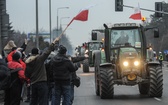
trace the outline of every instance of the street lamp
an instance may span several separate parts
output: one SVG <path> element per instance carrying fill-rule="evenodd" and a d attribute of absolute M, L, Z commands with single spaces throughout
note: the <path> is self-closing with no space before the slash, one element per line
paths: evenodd
<path fill-rule="evenodd" d="M 60 9 L 69 9 L 69 7 L 60 7 L 58 8 L 57 9 L 57 34 L 58 32 L 58 21 L 59 17 L 58 19 L 58 13 Z"/>
<path fill-rule="evenodd" d="M 62 25 L 62 20 L 64 19 L 71 18 L 69 17 L 61 17 L 60 22 L 60 29 Z"/>

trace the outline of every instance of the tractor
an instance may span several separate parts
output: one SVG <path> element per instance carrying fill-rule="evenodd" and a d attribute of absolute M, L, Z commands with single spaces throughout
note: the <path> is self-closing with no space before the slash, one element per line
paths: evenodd
<path fill-rule="evenodd" d="M 147 95 L 150 97 L 160 97 L 162 96 L 163 88 L 163 75 L 161 67 L 157 61 L 152 59 L 153 54 L 151 50 L 147 44 L 147 40 L 145 35 L 145 31 L 150 29 L 152 30 L 154 34 L 154 38 L 158 38 L 159 36 L 159 32 L 158 28 L 154 27 L 146 27 L 136 23 L 117 23 L 110 26 L 108 26 L 104 24 L 105 29 L 101 30 L 100 32 L 104 33 L 105 38 L 103 46 L 104 50 L 100 50 L 96 52 L 95 53 L 94 58 L 95 76 L 95 89 L 96 95 L 100 96 L 101 99 L 112 99 L 114 96 L 114 85 L 124 85 L 131 86 L 138 85 L 139 91 L 140 94 Z"/>
<path fill-rule="evenodd" d="M 83 71 L 84 73 L 89 72 L 89 67 L 94 67 L 94 63 L 93 56 L 95 52 L 95 51 L 99 50 L 97 51 L 101 50 L 103 42 L 102 44 L 102 41 L 91 41 L 87 43 L 87 48 L 85 52 L 85 56 L 88 56 L 88 59 L 85 59 L 83 62 Z"/>
<path fill-rule="evenodd" d="M 86 46 L 87 44 L 87 49 L 85 51 L 85 56 L 88 56 L 88 59 L 85 59 L 83 62 L 83 72 L 89 72 L 89 67 L 94 67 L 94 58 L 95 52 L 100 51 L 98 50 L 102 50 L 102 46 L 104 41 L 104 34 L 100 33 L 99 31 L 95 29 L 96 30 L 92 30 L 91 35 L 91 41 L 87 42 Z"/>

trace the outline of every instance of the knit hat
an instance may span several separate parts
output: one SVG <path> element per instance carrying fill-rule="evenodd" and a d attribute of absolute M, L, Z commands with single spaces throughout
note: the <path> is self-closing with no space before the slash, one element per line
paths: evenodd
<path fill-rule="evenodd" d="M 58 53 L 61 54 L 66 54 L 67 50 L 66 47 L 65 47 L 62 45 L 61 44 L 58 48 Z"/>
<path fill-rule="evenodd" d="M 37 48 L 33 48 L 31 51 L 32 54 L 39 54 L 39 49 Z"/>
<path fill-rule="evenodd" d="M 12 55 L 12 59 L 16 61 L 18 61 L 21 57 L 21 52 L 17 51 Z"/>

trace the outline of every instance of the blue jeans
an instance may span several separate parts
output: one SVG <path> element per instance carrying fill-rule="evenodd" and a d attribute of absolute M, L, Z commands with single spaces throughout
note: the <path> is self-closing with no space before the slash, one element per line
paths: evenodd
<path fill-rule="evenodd" d="M 52 93 L 51 101 L 51 105 L 55 105 L 55 88 L 52 88 L 51 92 L 52 91 L 51 95 Z"/>
<path fill-rule="evenodd" d="M 31 86 L 31 92 L 30 105 L 48 105 L 49 104 L 48 101 L 48 89 L 47 82 L 38 82 L 32 85 Z"/>
<path fill-rule="evenodd" d="M 73 104 L 74 96 L 74 86 L 75 85 L 71 84 L 71 98 L 70 102 L 71 100 L 71 105 Z"/>
<path fill-rule="evenodd" d="M 63 100 L 62 105 L 71 105 L 71 92 L 70 94 L 71 90 L 71 86 L 69 85 L 58 84 L 56 83 L 54 88 L 55 94 L 54 101 L 53 98 L 52 99 L 52 105 L 56 105 L 60 105 L 61 97 L 63 97 Z M 53 102 L 54 102 L 56 103 L 54 104 Z"/>

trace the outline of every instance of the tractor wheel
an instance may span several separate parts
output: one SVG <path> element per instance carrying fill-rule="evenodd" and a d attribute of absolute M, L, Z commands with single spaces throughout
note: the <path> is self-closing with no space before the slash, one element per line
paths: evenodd
<path fill-rule="evenodd" d="M 113 78 L 114 80 L 113 73 L 112 69 L 106 68 L 100 68 L 100 75 L 99 86 L 100 92 L 99 90 L 101 99 L 112 99 L 114 94 L 114 83 Z"/>
<path fill-rule="evenodd" d="M 101 95 L 100 94 L 99 89 L 99 85 L 98 72 L 97 67 L 95 67 L 95 91 L 97 96 Z"/>
<path fill-rule="evenodd" d="M 89 72 L 89 64 L 88 59 L 85 59 L 83 62 L 83 71 L 84 73 Z"/>
<path fill-rule="evenodd" d="M 150 66 L 149 69 L 150 81 L 149 86 L 149 90 L 148 95 L 151 97 L 161 97 L 163 92 L 163 75 L 162 70 L 160 66 Z"/>

